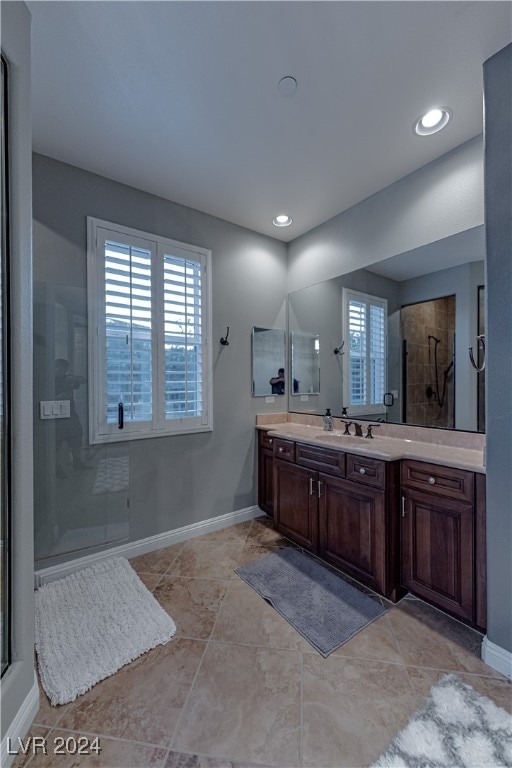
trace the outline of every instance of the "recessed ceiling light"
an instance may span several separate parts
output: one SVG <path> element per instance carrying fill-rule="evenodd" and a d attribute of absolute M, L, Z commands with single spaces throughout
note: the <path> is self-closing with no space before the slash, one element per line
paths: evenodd
<path fill-rule="evenodd" d="M 432 109 L 420 117 L 415 121 L 414 128 L 415 133 L 421 136 L 431 135 L 439 131 L 446 126 L 451 117 L 452 113 L 448 107 L 437 107 Z"/>
<path fill-rule="evenodd" d="M 292 219 L 289 215 L 285 214 L 279 214 L 273 218 L 273 224 L 278 227 L 287 227 L 292 223 Z"/>

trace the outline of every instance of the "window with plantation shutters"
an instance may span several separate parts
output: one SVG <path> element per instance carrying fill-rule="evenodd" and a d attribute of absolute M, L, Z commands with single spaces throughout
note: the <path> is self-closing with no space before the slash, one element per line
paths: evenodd
<path fill-rule="evenodd" d="M 343 404 L 349 406 L 351 415 L 376 413 L 384 411 L 383 401 L 386 385 L 387 325 L 387 300 L 347 289 L 343 289 L 343 334 L 345 341 L 345 353 L 343 359 L 343 385 L 344 395 Z"/>
<path fill-rule="evenodd" d="M 94 219 L 88 218 L 88 253 L 90 441 L 96 443 L 209 430 L 212 424 L 209 328 L 210 296 L 210 251 Z"/>

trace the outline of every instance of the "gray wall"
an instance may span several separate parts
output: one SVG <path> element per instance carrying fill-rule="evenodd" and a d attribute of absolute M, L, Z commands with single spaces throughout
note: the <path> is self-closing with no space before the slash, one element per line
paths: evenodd
<path fill-rule="evenodd" d="M 485 283 L 484 264 L 483 262 L 473 262 L 401 282 L 399 295 L 401 306 L 451 295 L 456 297 L 456 338 L 455 423 L 457 429 L 477 431 L 477 375 L 469 362 L 468 347 L 473 346 L 476 355 L 476 344 L 478 309 L 478 286 Z"/>
<path fill-rule="evenodd" d="M 38 420 L 36 403 L 50 392 L 54 368 L 55 348 L 48 317 L 49 302 L 56 291 L 73 297 L 77 314 L 86 315 L 86 216 L 93 216 L 212 250 L 213 298 L 213 432 L 133 441 L 128 446 L 130 466 L 129 501 L 129 540 L 136 540 L 256 504 L 255 457 L 255 413 L 284 409 L 279 397 L 273 405 L 251 395 L 251 326 L 285 328 L 286 246 L 282 243 L 202 213 L 37 154 L 33 158 L 34 218 L 34 282 L 42 302 L 37 301 L 34 332 L 36 368 L 35 377 L 35 506 L 36 534 L 51 518 L 45 462 L 51 446 L 46 430 L 49 423 Z M 64 484 L 75 484 L 78 497 L 80 478 L 70 475 Z M 230 326 L 229 346 L 220 346 L 219 340 L 225 333 Z M 49 483 L 55 485 L 55 474 Z"/>
<path fill-rule="evenodd" d="M 487 391 L 486 404 L 487 434 L 487 529 L 488 604 L 488 637 L 490 641 L 512 653 L 512 385 L 512 149 L 511 145 L 512 125 L 512 44 L 484 63 L 485 143 L 485 193 L 487 260 Z"/>
<path fill-rule="evenodd" d="M 32 338 L 31 333 L 32 311 L 31 280 L 31 134 L 30 80 L 30 16 L 24 3 L 5 3 L 1 4 L 1 48 L 9 63 L 9 81 L 11 228 L 11 288 L 12 350 L 11 364 L 12 388 L 12 433 L 13 437 L 12 460 L 12 526 L 10 539 L 12 566 L 12 663 L 2 680 L 1 691 L 1 739 L 10 734 L 9 727 L 34 684 L 33 540 L 32 453 L 32 417 L 26 405 L 32 399 Z"/>
<path fill-rule="evenodd" d="M 482 224 L 484 215 L 483 196 L 482 136 L 478 136 L 312 230 L 289 244 L 288 288 L 290 292 L 369 265 Z"/>

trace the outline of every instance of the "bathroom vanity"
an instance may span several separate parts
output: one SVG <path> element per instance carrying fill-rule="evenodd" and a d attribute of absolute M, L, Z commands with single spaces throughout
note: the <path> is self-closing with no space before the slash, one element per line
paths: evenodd
<path fill-rule="evenodd" d="M 323 432 L 320 426 L 287 423 L 258 426 L 259 464 L 259 506 L 273 517 L 276 528 L 292 541 L 394 602 L 410 592 L 474 626 L 485 630 L 485 476 L 479 451 L 386 436 L 370 440 L 344 436 L 341 431 Z"/>

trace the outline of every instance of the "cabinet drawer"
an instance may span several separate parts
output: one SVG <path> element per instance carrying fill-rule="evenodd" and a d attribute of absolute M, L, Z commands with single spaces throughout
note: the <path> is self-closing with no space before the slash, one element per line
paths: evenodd
<path fill-rule="evenodd" d="M 270 437 L 266 431 L 259 431 L 259 443 L 260 447 L 270 448 L 272 451 L 273 447 L 274 438 Z"/>
<path fill-rule="evenodd" d="M 401 485 L 411 488 L 426 491 L 444 497 L 472 503 L 474 498 L 474 473 L 449 467 L 440 466 L 417 461 L 407 460 L 402 462 L 401 469 Z"/>
<path fill-rule="evenodd" d="M 346 461 L 346 478 L 353 481 L 378 488 L 384 488 L 385 484 L 385 463 L 382 461 L 362 456 L 351 454 L 347 454 Z"/>
<path fill-rule="evenodd" d="M 274 456 L 279 459 L 288 461 L 295 462 L 295 443 L 291 441 L 280 438 L 273 438 L 273 442 Z"/>
<path fill-rule="evenodd" d="M 297 464 L 331 474 L 340 477 L 345 477 L 345 452 L 317 447 L 305 444 L 296 443 L 296 460 Z"/>

